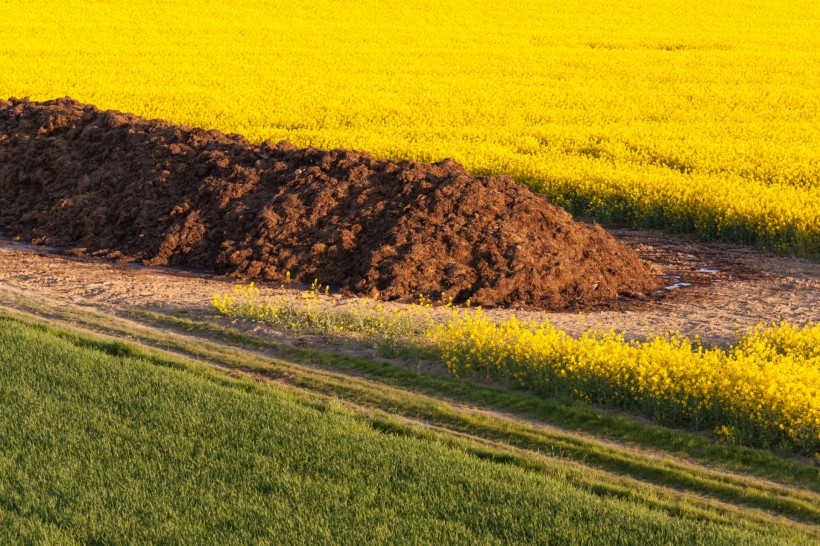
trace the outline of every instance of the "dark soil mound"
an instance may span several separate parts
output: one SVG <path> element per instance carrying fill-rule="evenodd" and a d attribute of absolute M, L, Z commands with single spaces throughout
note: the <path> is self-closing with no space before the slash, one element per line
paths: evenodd
<path fill-rule="evenodd" d="M 185 265 L 251 279 L 282 280 L 288 270 L 297 281 L 327 284 L 354 292 L 407 301 L 421 294 L 438 298 L 441 293 L 486 306 L 511 305 L 552 308 L 599 303 L 624 295 L 639 295 L 658 286 L 655 277 L 634 252 L 620 244 L 599 227 L 575 222 L 569 214 L 507 177 L 474 177 L 452 160 L 430 165 L 406 161 L 395 163 L 348 150 L 297 149 L 288 143 L 253 145 L 240 136 L 186 127 L 84 105 L 67 98 L 40 103 L 23 100 L 0 101 L 0 229 L 34 243 L 73 247 L 77 252 L 160 265 Z"/>

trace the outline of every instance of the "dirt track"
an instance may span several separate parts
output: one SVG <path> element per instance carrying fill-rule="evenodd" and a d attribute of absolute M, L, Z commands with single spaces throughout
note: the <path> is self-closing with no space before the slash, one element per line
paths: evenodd
<path fill-rule="evenodd" d="M 625 331 L 635 337 L 677 329 L 687 335 L 699 335 L 705 342 L 724 344 L 731 341 L 737 328 L 750 327 L 761 321 L 784 320 L 800 324 L 820 320 L 820 264 L 735 246 L 705 244 L 647 231 L 614 230 L 616 237 L 635 249 L 663 275 L 666 286 L 680 285 L 653 301 L 624 304 L 619 307 L 576 313 L 552 313 L 547 315 L 555 325 L 574 334 L 598 325 Z M 229 291 L 234 280 L 178 269 L 114 263 L 97 259 L 66 256 L 37 247 L 22 245 L 0 237 L 0 290 L 25 293 L 54 301 L 95 306 L 110 311 L 132 307 L 149 309 L 206 308 L 213 294 Z M 261 285 L 264 294 L 283 293 L 297 298 L 302 285 L 282 291 L 277 284 Z M 326 301 L 328 306 L 349 304 L 348 298 L 331 297 Z M 494 316 L 507 316 L 513 311 L 498 309 L 489 311 Z M 541 316 L 536 313 L 516 311 L 517 316 Z"/>

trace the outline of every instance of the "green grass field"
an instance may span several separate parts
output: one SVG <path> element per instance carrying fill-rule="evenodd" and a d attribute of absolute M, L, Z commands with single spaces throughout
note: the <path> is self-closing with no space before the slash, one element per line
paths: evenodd
<path fill-rule="evenodd" d="M 164 318 L 166 331 L 152 328 L 146 316 L 143 325 L 79 310 L 69 318 L 75 326 L 46 327 L 33 319 L 0 317 L 0 465 L 0 543 L 380 543 L 707 544 L 809 543 L 817 538 L 819 484 L 811 466 L 761 452 L 729 447 L 710 451 L 693 436 L 636 422 L 613 427 L 611 439 L 597 444 L 595 413 L 581 406 L 537 405 L 527 395 L 404 371 L 389 364 L 299 351 L 276 355 L 277 346 L 212 324 L 200 323 L 200 338 L 190 337 L 197 321 Z M 482 396 L 485 407 L 518 405 L 518 410 L 585 422 L 589 436 L 547 430 L 503 414 L 480 417 L 466 409 Z M 110 339 L 70 329 L 93 328 L 95 319 L 105 323 Z M 287 382 L 263 380 L 286 373 Z M 149 346 L 172 349 L 177 357 Z"/>

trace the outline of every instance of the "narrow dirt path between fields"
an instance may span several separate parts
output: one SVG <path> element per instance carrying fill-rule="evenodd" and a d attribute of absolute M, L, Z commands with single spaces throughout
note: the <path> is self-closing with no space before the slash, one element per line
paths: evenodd
<path fill-rule="evenodd" d="M 648 301 L 621 300 L 608 307 L 545 314 L 522 310 L 492 309 L 487 313 L 501 319 L 513 313 L 520 318 L 548 318 L 555 326 L 574 334 L 599 326 L 624 331 L 634 338 L 676 329 L 685 335 L 698 335 L 706 343 L 724 344 L 730 342 L 738 328 L 749 328 L 760 322 L 783 320 L 799 324 L 820 320 L 820 264 L 807 260 L 786 257 L 738 246 L 699 243 L 682 237 L 641 230 L 615 229 L 611 233 L 633 248 L 664 276 L 664 287 Z M 180 269 L 116 263 L 97 259 L 63 255 L 59 250 L 28 245 L 0 236 L 0 286 L 20 290 L 47 299 L 87 305 L 109 310 L 135 308 L 166 311 L 176 309 L 200 309 L 208 307 L 213 294 L 229 292 L 234 281 L 227 278 Z M 277 295 L 296 299 L 305 286 L 295 284 L 289 288 L 264 283 L 259 286 L 266 297 Z M 358 300 L 331 295 L 323 301 L 328 306 L 355 305 Z"/>

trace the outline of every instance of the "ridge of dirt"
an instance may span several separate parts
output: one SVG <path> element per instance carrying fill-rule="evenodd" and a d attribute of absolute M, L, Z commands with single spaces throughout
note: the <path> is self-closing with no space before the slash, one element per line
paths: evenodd
<path fill-rule="evenodd" d="M 598 226 L 574 221 L 570 214 L 507 177 L 473 176 L 452 159 L 429 165 L 408 161 L 396 163 L 351 150 L 298 149 L 286 142 L 252 145 L 241 136 L 187 127 L 97 108 L 66 98 L 52 101 L 0 100 L 0 230 L 38 244 L 70 247 L 72 252 L 152 265 L 183 265 L 243 278 L 282 281 L 289 270 L 296 281 L 326 284 L 358 294 L 378 295 L 383 299 L 407 301 L 421 294 L 438 299 L 440 294 L 486 306 L 512 305 L 548 309 L 599 304 L 621 297 L 641 297 L 660 286 L 648 264 Z"/>

